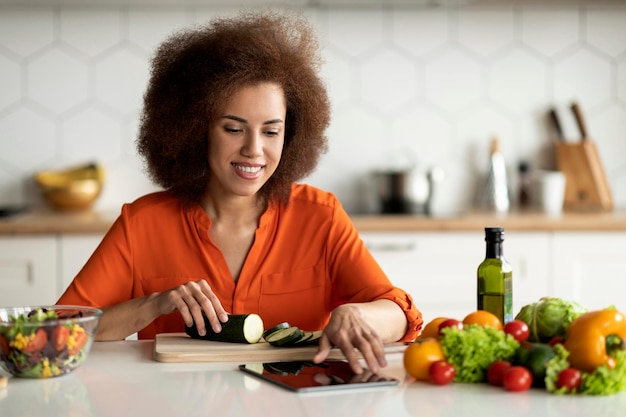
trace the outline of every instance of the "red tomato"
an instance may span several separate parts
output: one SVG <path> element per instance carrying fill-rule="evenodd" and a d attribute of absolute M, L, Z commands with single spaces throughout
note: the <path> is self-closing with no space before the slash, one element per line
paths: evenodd
<path fill-rule="evenodd" d="M 75 343 L 73 347 L 67 350 L 70 355 L 75 355 L 79 353 L 82 348 L 87 344 L 88 339 L 87 335 L 84 331 L 80 331 L 75 333 L 74 338 L 75 336 Z"/>
<path fill-rule="evenodd" d="M 559 373 L 557 379 L 556 385 L 558 389 L 565 387 L 568 391 L 572 391 L 576 389 L 580 386 L 581 382 L 581 375 L 580 371 L 574 368 L 566 368 Z"/>
<path fill-rule="evenodd" d="M 8 355 L 10 350 L 8 341 L 6 339 L 4 336 L 0 334 L 0 354 L 3 355 Z"/>
<path fill-rule="evenodd" d="M 445 328 L 450 327 L 454 327 L 460 330 L 464 329 L 463 328 L 463 323 L 456 319 L 450 318 L 448 319 L 443 321 L 439 326 L 439 333 L 440 337 L 442 334 L 442 330 Z"/>
<path fill-rule="evenodd" d="M 524 391 L 530 388 L 532 384 L 532 376 L 529 370 L 522 366 L 512 366 L 504 373 L 503 384 L 504 388 L 509 391 L 516 392 Z"/>
<path fill-rule="evenodd" d="M 48 339 L 47 334 L 43 328 L 39 328 L 36 332 L 34 338 L 28 342 L 26 346 L 22 350 L 27 353 L 32 353 L 37 352 L 41 350 L 46 346 Z"/>
<path fill-rule="evenodd" d="M 503 386 L 504 375 L 506 372 L 512 365 L 510 362 L 504 360 L 500 360 L 492 363 L 489 367 L 487 371 L 487 379 L 489 384 L 496 386 Z"/>
<path fill-rule="evenodd" d="M 453 365 L 448 362 L 444 360 L 440 360 L 431 364 L 429 370 L 429 374 L 432 382 L 438 385 L 445 385 L 451 383 L 454 379 L 456 373 Z"/>
<path fill-rule="evenodd" d="M 560 336 L 553 336 L 548 343 L 548 345 L 553 346 L 554 346 L 557 344 L 563 344 L 565 341 L 564 337 Z"/>
<path fill-rule="evenodd" d="M 57 351 L 63 350 L 67 345 L 68 340 L 70 335 L 70 330 L 66 327 L 62 325 L 59 325 L 52 330 L 50 338 L 51 343 Z"/>
<path fill-rule="evenodd" d="M 524 321 L 520 320 L 513 320 L 505 324 L 504 328 L 504 332 L 513 336 L 519 343 L 526 341 L 529 336 L 529 327 Z"/>

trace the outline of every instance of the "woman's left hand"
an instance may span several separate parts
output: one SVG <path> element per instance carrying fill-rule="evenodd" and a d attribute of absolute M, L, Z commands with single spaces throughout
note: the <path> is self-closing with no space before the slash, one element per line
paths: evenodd
<path fill-rule="evenodd" d="M 357 350 L 360 352 L 369 369 L 376 375 L 380 368 L 386 366 L 386 362 L 383 341 L 377 333 L 364 319 L 357 304 L 346 304 L 338 307 L 333 311 L 329 322 L 319 340 L 319 348 L 313 360 L 316 364 L 325 360 L 333 347 L 340 348 L 354 372 L 358 374 L 364 372 L 359 360 Z"/>

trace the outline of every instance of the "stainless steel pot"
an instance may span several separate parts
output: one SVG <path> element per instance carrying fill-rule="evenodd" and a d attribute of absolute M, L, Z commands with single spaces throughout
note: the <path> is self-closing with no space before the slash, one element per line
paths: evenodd
<path fill-rule="evenodd" d="M 375 173 L 375 180 L 377 184 L 379 207 L 379 211 L 383 214 L 419 214 L 430 215 L 432 212 L 432 201 L 435 189 L 435 184 L 444 178 L 444 172 L 440 167 L 435 167 L 426 172 L 422 172 L 415 169 L 379 171 Z"/>

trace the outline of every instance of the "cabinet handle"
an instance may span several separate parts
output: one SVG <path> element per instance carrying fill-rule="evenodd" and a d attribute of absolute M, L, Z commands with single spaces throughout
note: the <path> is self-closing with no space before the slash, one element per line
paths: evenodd
<path fill-rule="evenodd" d="M 366 247 L 373 252 L 411 252 L 416 250 L 417 246 L 416 242 L 403 242 L 405 243 L 397 242 L 385 242 L 383 243 L 366 243 Z"/>
<path fill-rule="evenodd" d="M 27 266 L 27 283 L 30 285 L 34 284 L 34 268 L 32 262 L 28 262 L 26 266 Z"/>

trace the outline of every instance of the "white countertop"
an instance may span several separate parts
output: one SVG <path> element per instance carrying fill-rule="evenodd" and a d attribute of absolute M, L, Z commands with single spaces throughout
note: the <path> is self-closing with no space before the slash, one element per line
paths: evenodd
<path fill-rule="evenodd" d="M 276 417 L 318 416 L 323 417 L 384 417 L 465 417 L 515 417 L 519 416 L 554 417 L 624 416 L 626 408 L 626 393 L 605 397 L 577 397 L 553 395 L 536 389 L 521 393 L 509 393 L 500 388 L 479 384 L 453 384 L 441 387 L 406 379 L 402 364 L 402 353 L 388 355 L 389 365 L 383 373 L 403 380 L 399 387 L 343 390 L 329 393 L 295 394 L 245 375 L 236 369 L 237 363 L 160 363 L 152 360 L 153 341 L 96 342 L 86 362 L 71 374 L 51 379 L 29 379 L 11 378 L 6 388 L 0 390 L 0 417 L 42 416 L 47 415 L 81 417 L 91 416 L 106 417 L 140 416 L 163 417 L 227 416 Z"/>

